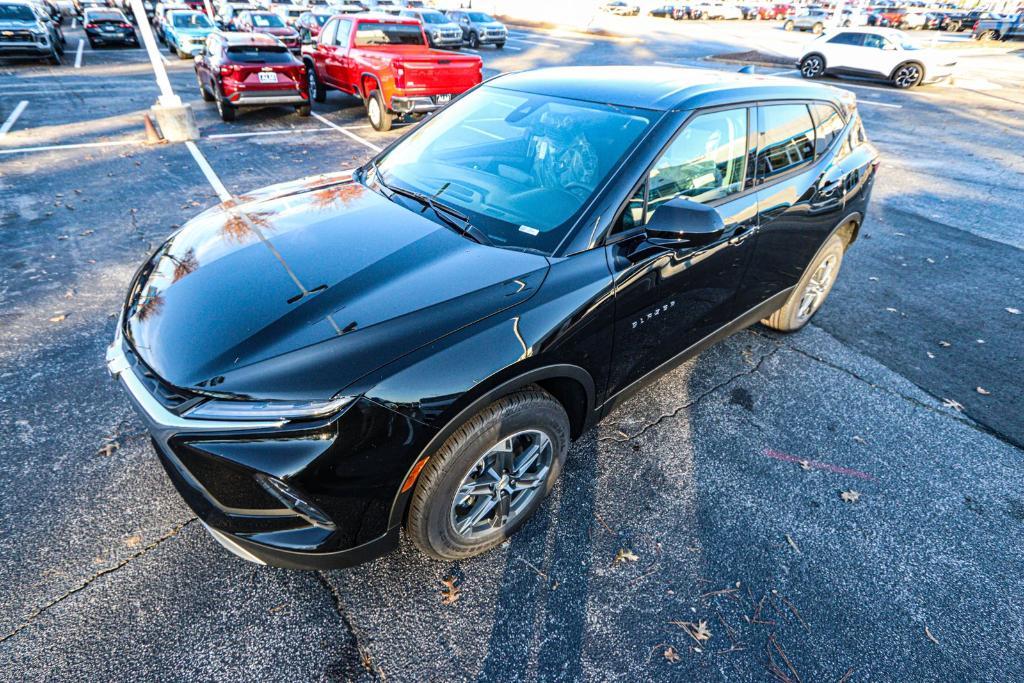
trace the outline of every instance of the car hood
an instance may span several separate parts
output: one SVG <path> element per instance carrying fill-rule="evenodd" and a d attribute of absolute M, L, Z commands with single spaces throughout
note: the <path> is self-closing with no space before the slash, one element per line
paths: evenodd
<path fill-rule="evenodd" d="M 0 21 L 0 29 L 13 30 L 37 29 L 41 27 L 40 22 L 34 21 L 10 20 L 6 20 L 4 21 Z"/>
<path fill-rule="evenodd" d="M 186 28 L 172 27 L 173 34 L 194 37 L 203 37 L 207 36 L 215 30 L 215 28 Z"/>
<path fill-rule="evenodd" d="M 123 332 L 140 358 L 161 377 L 177 387 L 264 398 L 328 398 L 358 378 L 438 338 L 528 299 L 547 275 L 548 261 L 543 256 L 479 245 L 339 174 L 311 178 L 265 189 L 238 199 L 238 209 L 223 205 L 202 213 L 170 237 L 138 272 L 126 303 Z"/>
<path fill-rule="evenodd" d="M 297 32 L 293 28 L 285 26 L 286 27 L 267 27 L 259 28 L 255 27 L 251 30 L 255 32 L 260 32 L 271 35 L 278 36 L 288 36 L 293 35 Z"/>

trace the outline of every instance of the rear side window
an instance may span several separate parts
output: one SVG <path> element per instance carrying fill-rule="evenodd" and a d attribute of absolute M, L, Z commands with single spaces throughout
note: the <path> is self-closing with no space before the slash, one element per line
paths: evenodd
<path fill-rule="evenodd" d="M 854 33 L 841 33 L 826 41 L 831 44 L 847 45 L 858 46 L 862 46 L 862 34 Z"/>
<path fill-rule="evenodd" d="M 757 160 L 758 177 L 763 181 L 810 164 L 814 157 L 814 127 L 807 106 L 803 104 L 784 104 L 758 107 L 760 138 L 759 152 Z"/>
<path fill-rule="evenodd" d="M 816 137 L 815 144 L 817 157 L 826 152 L 845 127 L 845 123 L 837 110 L 828 104 L 818 102 L 811 105 L 815 123 Z"/>

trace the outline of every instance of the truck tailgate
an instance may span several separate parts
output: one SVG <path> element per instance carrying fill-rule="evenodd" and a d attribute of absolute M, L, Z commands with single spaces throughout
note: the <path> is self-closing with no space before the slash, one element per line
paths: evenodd
<path fill-rule="evenodd" d="M 481 62 L 478 58 L 464 55 L 449 55 L 443 53 L 437 56 L 433 55 L 421 57 L 403 57 L 398 63 L 404 71 L 404 91 L 408 94 L 424 95 L 433 94 L 459 94 L 481 82 Z"/>

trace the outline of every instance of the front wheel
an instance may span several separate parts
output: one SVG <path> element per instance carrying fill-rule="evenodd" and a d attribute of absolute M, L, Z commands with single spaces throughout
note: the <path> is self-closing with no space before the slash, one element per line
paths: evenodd
<path fill-rule="evenodd" d="M 822 57 L 818 55 L 809 55 L 802 60 L 800 64 L 800 72 L 803 77 L 811 79 L 820 77 L 824 72 L 825 66 Z"/>
<path fill-rule="evenodd" d="M 923 79 L 923 71 L 919 64 L 909 63 L 899 67 L 893 75 L 892 80 L 893 84 L 900 89 L 907 89 L 915 87 L 919 85 Z"/>
<path fill-rule="evenodd" d="M 311 114 L 311 105 L 307 103 L 307 104 L 296 105 L 296 110 L 297 114 L 301 117 L 309 117 Z"/>
<path fill-rule="evenodd" d="M 318 103 L 325 102 L 327 94 L 326 89 L 320 80 L 315 69 L 311 64 L 307 64 L 307 78 L 309 95 L 312 100 Z"/>
<path fill-rule="evenodd" d="M 391 129 L 394 117 L 388 110 L 379 91 L 375 89 L 369 93 L 366 101 L 367 115 L 374 129 L 381 132 L 385 132 Z"/>
<path fill-rule="evenodd" d="M 476 49 L 480 47 L 480 41 L 478 36 L 476 32 L 471 32 L 469 38 L 470 47 Z"/>
<path fill-rule="evenodd" d="M 793 31 L 795 27 L 795 23 L 791 20 L 789 20 L 784 23 L 783 28 L 785 31 L 789 32 Z"/>
<path fill-rule="evenodd" d="M 782 307 L 760 322 L 768 327 L 781 332 L 793 332 L 802 328 L 821 307 L 831 290 L 839 273 L 845 250 L 843 240 L 837 235 L 833 235 L 810 264 Z"/>
<path fill-rule="evenodd" d="M 549 394 L 538 388 L 526 388 L 495 401 L 465 423 L 430 457 L 419 476 L 409 507 L 406 530 L 413 542 L 428 556 L 441 560 L 458 560 L 478 555 L 502 543 L 523 525 L 541 504 L 557 479 L 564 463 L 570 439 L 568 418 L 562 405 Z"/>
<path fill-rule="evenodd" d="M 505 42 L 495 43 L 495 48 L 501 50 L 499 49 L 503 49 L 505 46 Z"/>

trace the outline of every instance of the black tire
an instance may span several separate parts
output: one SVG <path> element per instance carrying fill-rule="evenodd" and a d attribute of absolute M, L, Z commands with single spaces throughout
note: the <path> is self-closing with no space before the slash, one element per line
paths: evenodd
<path fill-rule="evenodd" d="M 979 35 L 979 40 L 998 40 L 999 36 L 998 32 L 990 29 L 983 32 Z"/>
<path fill-rule="evenodd" d="M 236 118 L 237 108 L 222 98 L 216 98 L 218 113 L 223 122 L 233 122 Z"/>
<path fill-rule="evenodd" d="M 366 101 L 367 116 L 373 128 L 378 131 L 383 132 L 389 131 L 392 127 L 394 116 L 387 108 L 384 102 L 383 98 L 378 90 L 372 90 L 368 95 Z"/>
<path fill-rule="evenodd" d="M 845 249 L 845 244 L 839 235 L 833 235 L 820 250 L 803 274 L 784 304 L 761 323 L 768 327 L 781 332 L 794 332 L 806 325 L 823 304 L 839 274 Z M 818 278 L 820 270 L 829 259 L 833 259 L 829 265 L 829 273 L 823 287 Z M 815 297 L 809 307 L 805 297 Z"/>
<path fill-rule="evenodd" d="M 441 560 L 458 560 L 478 555 L 502 543 L 525 523 L 542 503 L 560 474 L 570 441 L 569 420 L 562 405 L 549 394 L 538 388 L 526 388 L 492 403 L 467 421 L 430 457 L 419 476 L 410 503 L 405 529 L 413 542 L 427 556 Z M 457 492 L 485 453 L 503 440 L 528 430 L 545 435 L 549 441 L 551 449 L 546 458 L 549 463 L 543 483 L 535 487 L 536 491 L 505 524 L 478 533 L 470 538 L 456 530 L 454 523 Z M 490 494 L 479 494 L 483 500 L 502 500 L 505 506 L 511 499 L 499 492 L 492 498 Z M 510 470 L 502 470 L 502 482 Z"/>
<path fill-rule="evenodd" d="M 915 62 L 907 62 L 897 67 L 894 71 L 892 77 L 892 82 L 894 86 L 900 89 L 910 89 L 919 85 L 923 81 L 924 75 L 923 65 Z"/>
<path fill-rule="evenodd" d="M 309 117 L 311 114 L 311 105 L 307 103 L 307 104 L 296 105 L 296 110 L 297 114 L 301 117 Z"/>
<path fill-rule="evenodd" d="M 476 32 L 472 31 L 469 36 L 469 41 L 470 47 L 476 49 L 480 47 L 480 41 L 478 36 Z"/>
<path fill-rule="evenodd" d="M 799 67 L 801 76 L 805 78 L 812 79 L 821 77 L 825 72 L 825 63 L 824 58 L 820 55 L 815 53 L 805 56 L 801 61 Z"/>
<path fill-rule="evenodd" d="M 197 84 L 203 101 L 207 102 L 211 102 L 215 100 L 215 98 L 206 88 L 202 82 L 200 78 L 198 72 L 196 75 Z"/>
<path fill-rule="evenodd" d="M 176 55 L 177 51 L 176 47 L 171 43 L 167 42 L 165 43 L 168 49 L 168 52 L 172 55 Z"/>
<path fill-rule="evenodd" d="M 783 25 L 783 30 L 789 32 L 793 31 L 795 27 L 795 23 L 791 20 L 787 20 Z"/>
<path fill-rule="evenodd" d="M 505 46 L 505 42 L 495 43 L 495 48 L 500 50 L 504 48 Z"/>
<path fill-rule="evenodd" d="M 60 55 L 55 49 L 48 58 L 48 61 L 53 65 L 61 65 L 62 60 Z"/>
<path fill-rule="evenodd" d="M 961 26 L 959 22 L 953 21 L 947 25 L 945 30 L 952 32 L 960 32 Z"/>
<path fill-rule="evenodd" d="M 306 67 L 307 81 L 310 100 L 320 103 L 325 102 L 327 95 L 326 89 L 322 82 L 319 78 L 313 65 L 307 63 Z"/>

